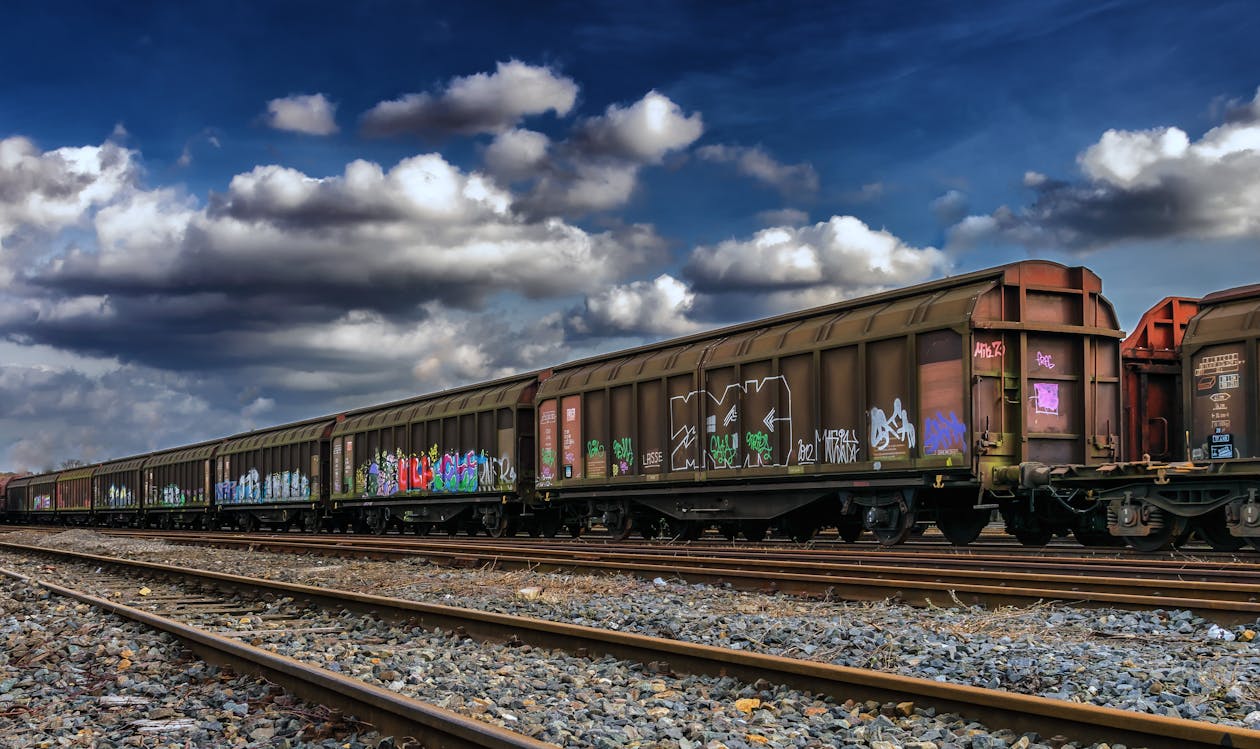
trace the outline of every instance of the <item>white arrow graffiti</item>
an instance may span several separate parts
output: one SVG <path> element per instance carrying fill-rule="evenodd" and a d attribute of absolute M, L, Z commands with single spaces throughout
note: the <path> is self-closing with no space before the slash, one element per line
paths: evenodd
<path fill-rule="evenodd" d="M 764 425 L 765 424 L 769 431 L 773 433 L 775 431 L 774 422 L 776 419 L 776 409 L 772 408 L 763 420 Z"/>
<path fill-rule="evenodd" d="M 725 417 L 723 421 L 723 425 L 728 426 L 737 419 L 737 407 L 732 407 Z"/>

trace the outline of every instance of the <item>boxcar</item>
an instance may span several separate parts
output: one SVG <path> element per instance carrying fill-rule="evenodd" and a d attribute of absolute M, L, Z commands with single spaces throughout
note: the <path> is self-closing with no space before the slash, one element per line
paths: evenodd
<path fill-rule="evenodd" d="M 215 454 L 222 441 L 217 440 L 178 448 L 154 453 L 144 464 L 145 524 L 164 528 L 183 527 L 198 529 L 211 529 L 215 524 L 213 471 Z"/>
<path fill-rule="evenodd" d="M 265 525 L 280 529 L 294 525 L 312 531 L 318 528 L 325 515 L 324 501 L 328 496 L 326 477 L 328 473 L 328 441 L 336 416 L 322 416 L 317 418 L 238 435 L 225 440 L 215 451 L 214 494 L 219 520 L 251 532 Z"/>
<path fill-rule="evenodd" d="M 677 536 L 690 536 L 711 524 L 759 540 L 773 527 L 802 540 L 824 525 L 836 525 L 847 539 L 869 529 L 886 545 L 902 541 L 921 524 L 933 521 L 956 544 L 972 541 L 1000 506 L 1010 531 L 1032 544 L 1074 527 L 1082 510 L 1065 503 L 1028 502 L 1020 466 L 1028 462 L 1097 464 L 1119 459 L 1121 419 L 1119 339 L 1116 317 L 1092 271 L 1041 261 L 1028 261 L 563 365 L 540 385 L 537 399 L 539 491 L 565 511 L 564 521 L 574 527 L 600 521 L 618 535 L 667 524 Z"/>
<path fill-rule="evenodd" d="M 339 523 L 374 532 L 407 526 L 420 533 L 438 527 L 450 533 L 485 531 L 498 537 L 523 526 L 529 531 L 551 522 L 552 515 L 534 512 L 533 491 L 534 472 L 533 399 L 541 375 L 535 372 L 348 413 L 332 430 L 332 506 Z"/>
<path fill-rule="evenodd" d="M 148 455 L 124 458 L 95 466 L 92 477 L 93 505 L 93 519 L 97 524 L 117 526 L 133 526 L 143 524 L 143 491 L 142 468 Z"/>
<path fill-rule="evenodd" d="M 92 521 L 92 478 L 95 468 L 89 466 L 63 471 L 58 475 L 56 485 L 56 516 L 59 523 L 85 525 Z"/>
<path fill-rule="evenodd" d="M 1122 344 L 1121 349 L 1124 376 L 1125 460 L 1136 461 L 1147 459 L 1162 461 L 1183 458 L 1183 421 L 1181 416 L 1182 380 L 1179 349 L 1187 323 L 1198 310 L 1198 300 L 1184 297 L 1167 297 L 1146 312 L 1135 329 Z"/>
<path fill-rule="evenodd" d="M 31 497 L 31 483 L 37 476 L 29 475 L 14 478 L 9 481 L 6 487 L 5 502 L 7 521 L 17 523 L 30 523 Z"/>

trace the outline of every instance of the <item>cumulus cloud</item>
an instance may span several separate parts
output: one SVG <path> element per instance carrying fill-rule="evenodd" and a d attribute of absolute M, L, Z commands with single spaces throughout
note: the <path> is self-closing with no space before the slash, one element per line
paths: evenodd
<path fill-rule="evenodd" d="M 114 200 L 134 186 L 139 170 L 136 152 L 108 141 L 100 146 L 67 147 L 44 152 L 27 138 L 16 136 L 0 140 L 0 248 L 19 227 L 45 232 L 53 232 L 78 224 L 89 216 L 91 210 Z"/>
<path fill-rule="evenodd" d="M 321 93 L 307 95 L 291 95 L 287 97 L 273 99 L 268 102 L 264 121 L 271 128 L 284 131 L 315 135 L 329 135 L 339 131 L 335 121 L 336 104 L 331 102 Z"/>
<path fill-rule="evenodd" d="M 695 304 L 696 296 L 686 283 L 667 274 L 662 274 L 650 281 L 635 281 L 628 284 L 612 286 L 586 297 L 584 303 L 570 314 L 566 327 L 573 337 L 636 335 L 656 337 L 686 334 L 700 329 L 700 324 L 688 317 Z"/>
<path fill-rule="evenodd" d="M 834 216 L 828 221 L 802 227 L 772 227 L 758 231 L 749 239 L 730 239 L 713 246 L 698 246 L 691 254 L 684 274 L 700 290 L 710 293 L 733 290 L 782 291 L 816 286 L 842 290 L 850 290 L 909 285 L 940 274 L 948 268 L 948 258 L 939 249 L 912 247 L 887 231 L 872 229 L 853 216 Z"/>
<path fill-rule="evenodd" d="M 1260 120 L 1242 113 L 1241 106 L 1231 119 L 1195 140 L 1178 127 L 1167 127 L 1141 131 L 1108 130 L 1077 158 L 1084 179 L 1069 182 L 1057 181 L 1032 172 L 1026 174 L 1024 184 L 1035 192 L 1035 200 L 1023 209 L 1002 208 L 988 216 L 969 216 L 951 230 L 951 242 L 963 245 L 1001 239 L 1033 247 L 1060 247 L 1084 251 L 1130 240 L 1191 239 L 1234 239 L 1260 236 Z M 1260 93 L 1247 109 L 1260 111 Z"/>
<path fill-rule="evenodd" d="M 362 124 L 365 134 L 376 136 L 408 134 L 428 135 L 498 133 L 508 130 L 525 117 L 552 111 L 561 116 L 567 115 L 575 104 L 578 88 L 574 81 L 557 73 L 548 66 L 534 66 L 515 60 L 498 63 L 494 74 L 481 73 L 452 79 L 440 94 L 411 93 L 394 100 L 379 102 L 363 116 Z"/>
<path fill-rule="evenodd" d="M 810 163 L 790 165 L 781 164 L 759 147 L 746 147 L 717 144 L 701 147 L 695 152 L 700 159 L 717 163 L 732 164 L 738 172 L 758 180 L 788 195 L 811 194 L 817 192 L 819 185 L 818 175 Z"/>
<path fill-rule="evenodd" d="M 546 135 L 533 131 L 521 129 L 514 129 L 499 134 L 487 148 L 484 157 L 487 168 L 494 174 L 509 180 L 514 180 L 537 176 L 540 166 L 546 162 L 551 143 Z"/>
<path fill-rule="evenodd" d="M 956 189 L 952 189 L 930 202 L 930 208 L 940 222 L 947 225 L 957 223 L 967 215 L 968 205 L 968 199 L 966 194 Z"/>
<path fill-rule="evenodd" d="M 666 155 L 687 148 L 704 132 L 700 113 L 686 115 L 675 102 L 652 90 L 638 101 L 626 107 L 611 104 L 604 114 L 580 122 L 570 139 L 551 148 L 549 157 L 536 160 L 532 165 L 536 177 L 528 194 L 521 199 L 520 206 L 532 215 L 579 215 L 621 207 L 631 199 L 637 187 L 640 173 L 644 167 L 661 163 Z"/>

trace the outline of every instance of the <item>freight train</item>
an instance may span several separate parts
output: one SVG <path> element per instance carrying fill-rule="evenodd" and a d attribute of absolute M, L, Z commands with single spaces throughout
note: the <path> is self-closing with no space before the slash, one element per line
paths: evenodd
<path fill-rule="evenodd" d="M 1085 268 L 1031 260 L 586 359 L 490 382 L 79 468 L 11 480 L 4 493 L 7 522 L 206 528 L 443 532 L 576 536 L 598 524 L 615 536 L 664 534 L 687 540 L 710 528 L 757 542 L 773 532 L 804 542 L 828 526 L 850 541 L 867 531 L 889 546 L 933 524 L 954 544 L 970 543 L 998 512 L 1008 532 L 1028 545 L 1071 533 L 1084 544 L 1127 543 L 1141 549 L 1162 548 L 1196 532 L 1218 548 L 1260 547 L 1258 378 L 1251 368 L 1260 334 L 1260 286 L 1214 294 L 1200 301 L 1168 298 L 1126 340 L 1097 275 Z"/>

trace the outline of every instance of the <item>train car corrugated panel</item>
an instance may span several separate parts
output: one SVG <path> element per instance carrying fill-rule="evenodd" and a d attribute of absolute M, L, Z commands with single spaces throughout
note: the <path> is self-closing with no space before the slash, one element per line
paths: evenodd
<path fill-rule="evenodd" d="M 1147 457 L 1159 461 L 1186 459 L 1183 436 L 1184 427 L 1180 404 L 1181 392 L 1181 369 L 1178 351 L 1187 323 L 1198 312 L 1198 299 L 1179 297 L 1167 297 L 1145 312 L 1137 326 L 1121 345 L 1124 385 L 1125 461 L 1139 461 Z"/>
<path fill-rule="evenodd" d="M 97 513 L 106 512 L 132 513 L 140 511 L 144 494 L 141 470 L 148 456 L 142 456 L 106 463 L 97 467 L 93 474 L 92 482 L 93 490 L 93 508 Z"/>
<path fill-rule="evenodd" d="M 153 510 L 173 510 L 204 509 L 209 507 L 214 497 L 214 460 L 216 452 L 223 443 L 215 441 L 156 454 L 147 461 L 144 467 L 145 501 L 146 508 Z"/>
<path fill-rule="evenodd" d="M 1202 299 L 1200 310 L 1187 327 L 1182 346 L 1185 402 L 1189 404 L 1188 441 L 1192 460 L 1218 461 L 1256 457 L 1260 452 L 1260 420 L 1256 413 L 1258 398 L 1257 358 L 1260 354 L 1260 286 L 1250 286 L 1212 294 Z"/>
<path fill-rule="evenodd" d="M 321 478 L 324 461 L 322 451 L 336 420 L 332 416 L 315 419 L 231 438 L 223 442 L 215 454 L 214 479 L 215 504 L 224 509 L 266 505 L 300 505 L 318 501 L 321 495 Z"/>
<path fill-rule="evenodd" d="M 91 510 L 92 489 L 91 484 L 94 468 L 85 468 L 65 471 L 60 474 L 57 480 L 57 488 L 56 507 L 59 512 L 87 512 Z"/>
<path fill-rule="evenodd" d="M 29 485 L 30 511 L 34 513 L 53 513 L 56 508 L 57 484 L 57 474 L 47 474 L 36 477 Z"/>
<path fill-rule="evenodd" d="M 23 514 L 29 511 L 29 486 L 32 476 L 21 476 L 10 479 L 5 488 L 5 503 L 6 511 L 12 516 Z"/>
<path fill-rule="evenodd" d="M 332 430 L 334 498 L 343 500 L 377 498 L 398 499 L 438 495 L 514 493 L 525 479 L 531 489 L 534 476 L 533 397 L 541 373 L 534 372 L 490 383 L 409 400 L 380 409 L 349 416 Z M 528 457 L 521 458 L 522 441 L 527 442 Z"/>

